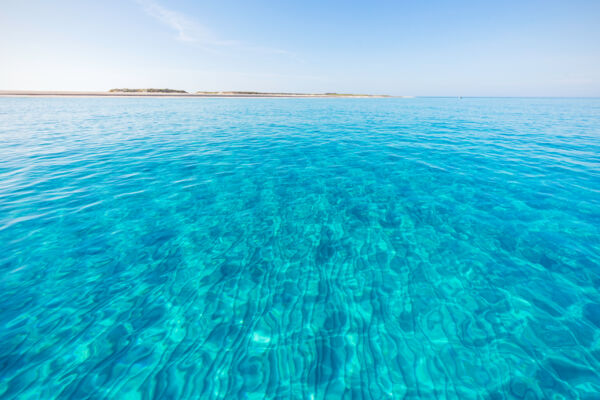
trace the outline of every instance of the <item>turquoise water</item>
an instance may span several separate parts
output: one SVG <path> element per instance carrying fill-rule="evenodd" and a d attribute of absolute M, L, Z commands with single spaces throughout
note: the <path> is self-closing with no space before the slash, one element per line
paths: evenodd
<path fill-rule="evenodd" d="M 593 399 L 600 390 L 600 99 L 214 99 L 0 98 L 0 398 L 5 399 L 326 399 L 513 399 Z"/>

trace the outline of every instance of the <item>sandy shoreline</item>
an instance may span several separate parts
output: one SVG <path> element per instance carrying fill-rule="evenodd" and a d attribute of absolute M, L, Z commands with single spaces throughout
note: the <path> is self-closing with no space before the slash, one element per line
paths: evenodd
<path fill-rule="evenodd" d="M 33 96 L 38 97 L 154 97 L 167 97 L 182 98 L 186 97 L 209 98 L 303 98 L 385 98 L 393 96 L 377 95 L 339 95 L 317 94 L 244 94 L 218 93 L 138 93 L 116 92 L 73 91 L 20 91 L 0 90 L 0 96 L 21 97 L 29 97 Z"/>

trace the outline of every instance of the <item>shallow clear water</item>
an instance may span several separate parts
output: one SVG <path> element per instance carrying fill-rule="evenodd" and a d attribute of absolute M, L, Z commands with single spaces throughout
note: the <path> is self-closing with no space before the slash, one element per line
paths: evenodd
<path fill-rule="evenodd" d="M 134 399 L 242 399 L 527 398 L 598 398 L 600 383 L 600 99 L 232 99 L 0 98 L 0 397 L 4 399 L 97 398 Z"/>

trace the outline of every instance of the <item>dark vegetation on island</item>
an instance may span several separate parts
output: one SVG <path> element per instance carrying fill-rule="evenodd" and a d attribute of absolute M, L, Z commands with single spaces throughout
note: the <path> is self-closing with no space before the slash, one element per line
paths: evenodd
<path fill-rule="evenodd" d="M 166 88 L 164 89 L 150 88 L 142 89 L 122 88 L 115 88 L 108 91 L 114 93 L 114 92 L 129 93 L 185 93 L 189 93 L 183 90 L 170 89 Z"/>

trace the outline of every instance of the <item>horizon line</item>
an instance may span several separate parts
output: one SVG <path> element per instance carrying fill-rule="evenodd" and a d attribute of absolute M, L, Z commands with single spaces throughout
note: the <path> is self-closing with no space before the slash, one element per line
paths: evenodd
<path fill-rule="evenodd" d="M 364 93 L 346 93 L 328 92 L 316 93 L 294 92 L 252 91 L 246 90 L 198 91 L 179 93 L 143 92 L 121 92 L 78 90 L 30 90 L 24 89 L 10 90 L 0 89 L 0 96 L 67 96 L 71 95 L 75 96 L 106 97 L 259 97 L 263 96 L 280 97 L 339 97 L 351 97 L 396 98 L 456 98 L 460 99 L 471 98 L 516 98 L 565 99 L 600 99 L 600 95 L 588 96 L 570 96 L 552 95 L 548 96 L 538 95 L 407 95 L 396 95 Z"/>

